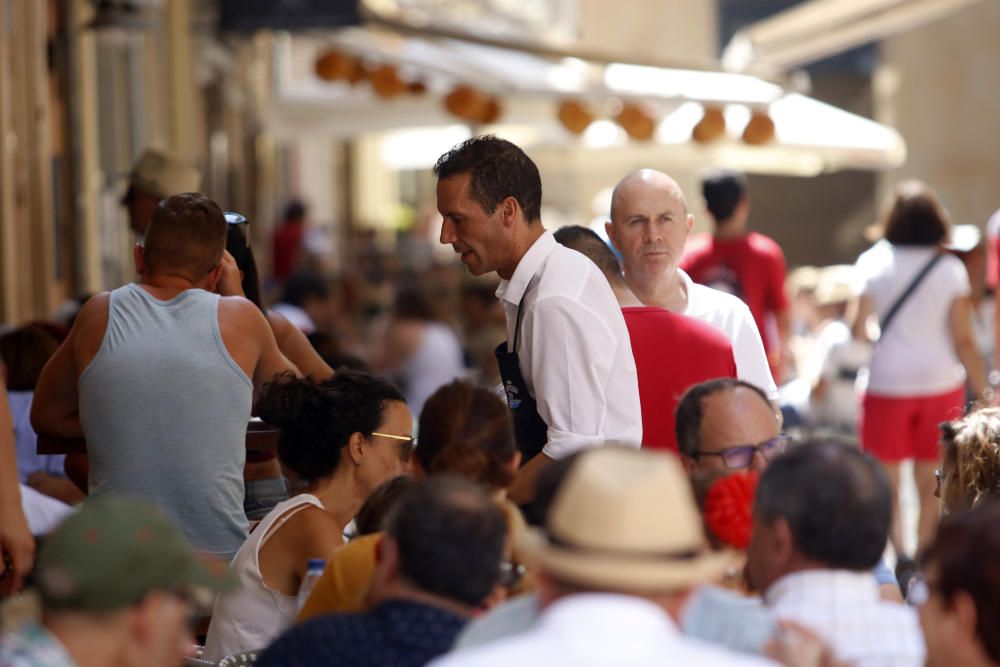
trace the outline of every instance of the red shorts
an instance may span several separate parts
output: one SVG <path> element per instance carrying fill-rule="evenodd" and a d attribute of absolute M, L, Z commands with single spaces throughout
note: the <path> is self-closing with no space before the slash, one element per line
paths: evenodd
<path fill-rule="evenodd" d="M 939 461 L 940 423 L 959 418 L 964 414 L 965 388 L 961 387 L 955 390 L 940 394 L 909 397 L 892 397 L 868 393 L 863 398 L 860 420 L 861 446 L 881 461 L 894 463 L 911 458 L 920 461 Z"/>

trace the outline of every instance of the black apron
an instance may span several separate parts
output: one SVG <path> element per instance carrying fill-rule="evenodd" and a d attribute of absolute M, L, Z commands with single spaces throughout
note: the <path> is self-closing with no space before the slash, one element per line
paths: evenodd
<path fill-rule="evenodd" d="M 508 405 L 512 415 L 517 443 L 522 456 L 522 465 L 540 453 L 547 440 L 547 425 L 538 414 L 536 400 L 530 395 L 520 368 L 517 354 L 522 315 L 520 306 L 532 286 L 530 282 L 519 302 L 512 351 L 508 351 L 507 342 L 501 343 L 495 351 Z"/>

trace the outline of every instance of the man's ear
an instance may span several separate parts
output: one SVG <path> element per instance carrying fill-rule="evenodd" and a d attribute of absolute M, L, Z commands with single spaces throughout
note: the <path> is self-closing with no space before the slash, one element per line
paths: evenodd
<path fill-rule="evenodd" d="M 694 222 L 694 218 L 693 214 L 688 213 L 685 222 L 685 226 L 686 234 L 690 233 L 693 227 Z"/>
<path fill-rule="evenodd" d="M 511 227 L 518 221 L 519 214 L 522 210 L 519 203 L 514 197 L 508 196 L 499 204 L 503 225 L 506 227 Z"/>
<path fill-rule="evenodd" d="M 604 225 L 606 233 L 610 241 L 614 247 L 620 251 L 621 250 L 617 242 L 616 237 L 614 225 L 612 221 L 606 221 Z"/>
<path fill-rule="evenodd" d="M 693 476 L 697 471 L 697 461 L 693 458 L 682 454 L 680 457 L 681 462 L 688 477 Z"/>
<path fill-rule="evenodd" d="M 782 570 L 793 558 L 796 550 L 794 539 L 789 525 L 786 519 L 782 517 L 778 517 L 771 523 L 769 551 L 774 563 L 781 566 Z"/>
<path fill-rule="evenodd" d="M 222 275 L 224 269 L 222 264 L 220 262 L 210 273 L 208 277 L 207 291 L 215 292 Z"/>

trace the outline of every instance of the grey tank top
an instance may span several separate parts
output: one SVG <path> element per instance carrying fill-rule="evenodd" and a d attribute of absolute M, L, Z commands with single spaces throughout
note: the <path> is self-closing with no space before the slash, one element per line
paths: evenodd
<path fill-rule="evenodd" d="M 231 559 L 248 535 L 248 523 L 243 509 L 244 489 L 245 435 L 252 405 L 252 382 L 227 352 L 218 327 L 218 295 L 199 289 L 188 289 L 169 301 L 160 301 L 134 283 L 111 292 L 107 328 L 97 355 L 79 376 L 80 418 L 90 457 L 90 496 L 130 495 L 152 502 L 173 518 L 197 551 Z"/>

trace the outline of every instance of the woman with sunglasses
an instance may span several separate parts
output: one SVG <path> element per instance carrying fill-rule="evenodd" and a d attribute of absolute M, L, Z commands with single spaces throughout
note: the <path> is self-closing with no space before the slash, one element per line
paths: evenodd
<path fill-rule="evenodd" d="M 506 499 L 506 493 L 516 474 L 520 461 L 509 410 L 503 400 L 487 389 L 456 380 L 438 389 L 426 402 L 419 421 L 419 444 L 414 448 L 412 470 L 415 477 L 443 474 L 461 477 L 482 485 L 492 493 L 505 512 L 508 524 L 508 544 L 505 559 L 500 565 L 502 571 L 501 584 L 483 605 L 488 606 L 531 589 L 532 581 L 526 574 L 519 547 L 526 526 L 518 508 Z M 365 600 L 375 563 L 375 553 L 380 533 L 362 536 L 337 551 L 299 615 L 298 622 L 329 612 L 357 612 L 365 609 Z"/>
<path fill-rule="evenodd" d="M 217 598 L 203 656 L 215 661 L 233 653 L 264 647 L 293 621 L 298 610 L 297 596 L 310 559 L 329 559 L 335 550 L 344 544 L 343 532 L 370 493 L 383 482 L 406 472 L 412 446 L 412 417 L 400 392 L 386 381 L 365 373 L 344 371 L 321 383 L 285 376 L 267 385 L 257 405 L 260 417 L 281 429 L 277 456 L 293 478 L 293 497 L 279 504 L 258 524 L 229 567 L 239 582 L 235 590 Z"/>

